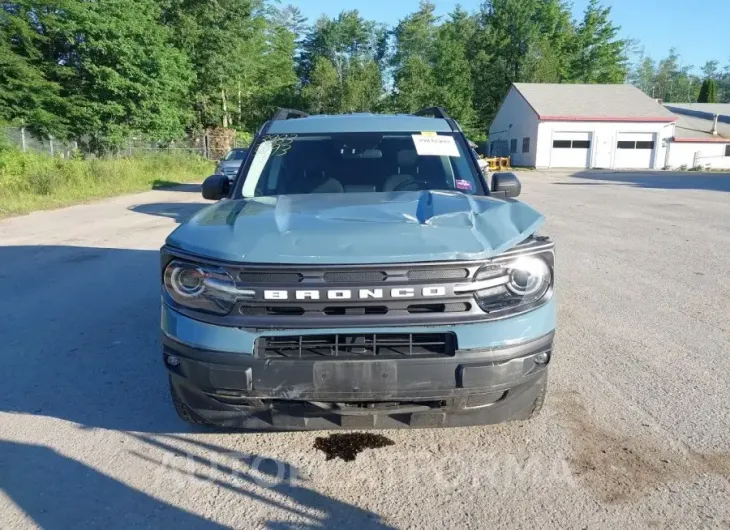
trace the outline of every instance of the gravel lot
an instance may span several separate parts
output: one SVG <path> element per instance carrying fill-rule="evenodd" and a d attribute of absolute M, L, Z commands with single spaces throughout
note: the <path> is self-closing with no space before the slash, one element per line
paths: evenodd
<path fill-rule="evenodd" d="M 453 430 L 384 431 L 395 445 L 361 453 L 354 462 L 329 461 L 311 446 L 320 433 L 214 434 L 193 431 L 177 419 L 168 398 L 164 368 L 159 360 L 157 250 L 174 225 L 203 204 L 194 185 L 174 191 L 154 191 L 0 222 L 0 528 L 166 527 L 359 528 L 547 528 L 728 528 L 730 520 L 730 175 L 522 172 L 523 199 L 548 215 L 546 230 L 557 242 L 558 259 L 559 332 L 548 400 L 542 416 L 529 423 Z"/>

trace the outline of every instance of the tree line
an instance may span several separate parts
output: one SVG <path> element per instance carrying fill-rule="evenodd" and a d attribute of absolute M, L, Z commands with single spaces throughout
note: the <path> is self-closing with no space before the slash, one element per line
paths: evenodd
<path fill-rule="evenodd" d="M 482 139 L 511 82 L 598 83 L 632 82 L 648 94 L 669 101 L 697 101 L 703 79 L 716 85 L 701 96 L 730 101 L 730 65 L 721 71 L 718 61 L 708 61 L 699 76 L 672 51 L 658 63 L 641 54 L 633 67 L 631 61 L 637 43 L 619 37 L 619 28 L 612 22 L 610 8 L 591 0 L 579 20 L 573 18 L 568 4 L 562 0 L 485 0 L 474 13 L 458 6 L 446 16 L 436 17 L 434 4 L 426 0 L 393 27 L 362 17 L 358 11 L 344 11 L 335 17 L 323 16 L 310 24 L 297 8 L 266 0 L 25 0 L 2 3 L 0 10 L 0 121 L 64 139 L 88 138 L 90 148 L 99 151 L 116 148 L 132 137 L 172 140 L 209 127 L 226 127 L 253 132 L 277 107 L 294 107 L 314 113 L 366 112 L 412 112 L 423 106 L 443 105 L 475 139 Z"/>

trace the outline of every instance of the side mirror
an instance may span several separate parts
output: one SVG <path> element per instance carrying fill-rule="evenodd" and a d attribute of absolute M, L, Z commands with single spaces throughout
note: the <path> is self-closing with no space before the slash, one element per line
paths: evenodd
<path fill-rule="evenodd" d="M 521 184 L 517 177 L 513 173 L 507 172 L 500 172 L 492 174 L 492 180 L 491 189 L 494 194 L 499 194 L 505 197 L 510 198 L 519 196 L 521 191 Z"/>
<path fill-rule="evenodd" d="M 210 200 L 219 200 L 226 197 L 228 195 L 230 188 L 230 180 L 224 175 L 212 175 L 205 179 L 202 185 L 202 194 L 205 199 Z"/>

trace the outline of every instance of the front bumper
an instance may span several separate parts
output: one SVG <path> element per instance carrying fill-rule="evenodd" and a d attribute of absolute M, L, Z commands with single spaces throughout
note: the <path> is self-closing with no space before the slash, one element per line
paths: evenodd
<path fill-rule="evenodd" d="M 187 346 L 163 335 L 163 358 L 170 373 L 171 385 L 182 402 L 205 422 L 227 428 L 278 430 L 357 429 L 419 427 L 449 427 L 497 423 L 528 418 L 547 382 L 547 369 L 551 359 L 554 332 L 550 331 L 538 338 L 501 348 L 458 350 L 454 356 L 434 358 L 338 360 L 260 359 L 248 354 L 225 353 Z M 169 361 L 169 355 L 178 358 L 174 367 Z"/>

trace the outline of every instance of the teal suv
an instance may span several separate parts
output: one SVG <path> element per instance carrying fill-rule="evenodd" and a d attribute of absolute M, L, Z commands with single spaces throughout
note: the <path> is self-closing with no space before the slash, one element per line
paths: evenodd
<path fill-rule="evenodd" d="M 161 252 L 162 350 L 176 412 L 187 422 L 234 429 L 359 429 L 413 427 L 450 427 L 529 419 L 538 413 L 545 398 L 556 323 L 553 241 L 537 232 L 544 217 L 517 199 L 521 185 L 512 173 L 492 173 L 490 187 L 459 125 L 441 108 L 433 107 L 412 115 L 311 115 L 284 108 L 262 126 L 234 179 L 214 174 L 202 184 L 203 197 L 217 202 L 203 209 L 169 235 Z"/>

